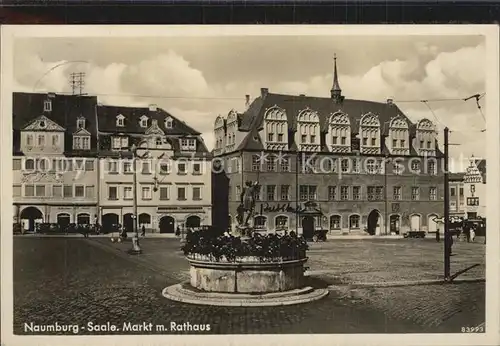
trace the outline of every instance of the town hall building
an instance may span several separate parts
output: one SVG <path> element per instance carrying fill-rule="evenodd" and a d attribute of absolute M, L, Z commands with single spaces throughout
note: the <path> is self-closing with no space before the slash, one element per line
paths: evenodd
<path fill-rule="evenodd" d="M 402 233 L 412 231 L 437 232 L 438 225 L 432 220 L 444 214 L 444 175 L 441 168 L 443 155 L 438 148 L 435 125 L 427 118 L 413 124 L 391 99 L 383 103 L 346 98 L 342 93 L 337 72 L 336 58 L 330 97 L 279 94 L 262 87 L 260 95 L 241 113 L 232 110 L 226 117 L 218 116 L 214 124 L 215 146 L 213 152 L 215 161 L 224 168 L 214 180 L 214 200 L 221 201 L 227 200 L 227 207 L 221 203 L 213 206 L 222 210 L 214 210 L 214 224 L 234 229 L 241 193 L 248 181 L 257 182 L 261 187 L 252 224 L 257 229 L 275 231 L 287 229 L 306 235 L 317 229 L 325 229 L 334 234 L 365 233 L 377 235 Z"/>

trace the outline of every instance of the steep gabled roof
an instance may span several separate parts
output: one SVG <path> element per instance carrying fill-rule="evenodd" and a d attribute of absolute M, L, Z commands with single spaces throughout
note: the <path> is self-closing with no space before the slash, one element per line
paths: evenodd
<path fill-rule="evenodd" d="M 13 151 L 20 154 L 20 138 L 19 133 L 28 124 L 42 115 L 64 128 L 66 132 L 65 141 L 66 154 L 71 155 L 76 154 L 89 155 L 97 149 L 97 121 L 96 114 L 97 96 L 89 96 L 37 93 L 13 92 L 13 116 L 12 120 L 13 132 Z M 76 151 L 72 150 L 72 135 L 77 129 L 77 120 L 80 116 L 85 118 L 85 129 L 91 133 L 91 151 Z M 51 100 L 51 111 L 44 111 L 44 101 Z"/>
<path fill-rule="evenodd" d="M 345 99 L 340 103 L 336 103 L 331 98 L 321 97 L 301 96 L 269 93 L 264 97 L 260 96 L 253 102 L 243 116 L 240 130 L 245 131 L 249 131 L 252 127 L 256 126 L 260 129 L 262 126 L 266 110 L 274 106 L 278 106 L 286 111 L 289 128 L 293 130 L 296 129 L 297 117 L 300 111 L 308 108 L 318 113 L 320 120 L 321 131 L 326 133 L 329 118 L 331 114 L 338 112 L 343 112 L 349 116 L 351 124 L 351 133 L 357 134 L 359 130 L 359 124 L 362 116 L 368 113 L 372 113 L 378 115 L 381 125 L 382 135 L 387 134 L 389 127 L 384 125 L 389 123 L 392 118 L 399 115 L 408 121 L 409 127 L 413 124 L 400 109 L 394 104 L 360 100 Z"/>
<path fill-rule="evenodd" d="M 97 111 L 99 122 L 99 132 L 120 133 L 129 133 L 144 134 L 147 128 L 141 127 L 140 122 L 141 117 L 145 114 L 148 118 L 148 128 L 151 124 L 151 120 L 153 119 L 157 120 L 159 128 L 167 135 L 191 135 L 196 136 L 202 134 L 195 130 L 184 122 L 180 120 L 161 108 L 156 108 L 156 110 L 151 110 L 147 107 L 126 107 L 116 106 L 100 105 L 97 107 Z M 124 127 L 116 127 L 116 118 L 121 113 L 125 118 Z M 173 126 L 171 129 L 165 127 L 164 120 L 168 117 L 172 118 L 173 122 Z"/>

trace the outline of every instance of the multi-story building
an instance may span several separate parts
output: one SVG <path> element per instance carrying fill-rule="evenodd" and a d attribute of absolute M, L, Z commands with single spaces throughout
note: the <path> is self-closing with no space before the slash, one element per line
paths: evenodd
<path fill-rule="evenodd" d="M 341 94 L 335 61 L 333 84 L 329 97 L 314 97 L 302 95 L 288 95 L 272 93 L 266 88 L 261 88 L 261 95 L 254 100 L 242 114 L 232 110 L 227 117 L 218 117 L 214 124 L 215 143 L 214 154 L 224 167 L 223 177 L 213 180 L 219 182 L 227 181 L 227 187 L 221 186 L 214 187 L 214 200 L 224 200 L 223 195 L 228 194 L 228 218 L 213 221 L 225 227 L 234 226 L 241 192 L 248 181 L 258 182 L 261 187 L 253 226 L 271 231 L 285 228 L 309 235 L 316 229 L 327 229 L 335 233 L 367 232 L 371 234 L 399 233 L 414 230 L 435 232 L 439 226 L 431 220 L 444 215 L 443 173 L 441 169 L 442 153 L 438 150 L 435 126 L 428 118 L 413 124 L 390 98 L 384 103 L 347 99 Z M 214 211 L 220 219 L 223 213 Z"/>
<path fill-rule="evenodd" d="M 454 216 L 469 219 L 486 218 L 486 206 L 485 206 L 487 190 L 486 189 L 486 160 L 478 160 L 473 157 L 469 161 L 469 165 L 465 172 L 453 173 L 450 174 L 450 216 Z"/>
<path fill-rule="evenodd" d="M 477 160 L 471 157 L 470 163 L 464 175 L 463 182 L 464 193 L 466 204 L 465 217 L 468 219 L 486 218 L 486 198 L 487 194 L 486 179 L 486 160 Z"/>
<path fill-rule="evenodd" d="M 464 175 L 463 171 L 458 173 L 450 173 L 449 180 L 449 208 L 451 217 L 462 217 L 466 214 L 466 210 L 464 189 L 463 178 L 464 180 Z"/>
<path fill-rule="evenodd" d="M 133 229 L 134 201 L 134 178 L 136 182 L 137 211 L 139 228 L 143 226 L 149 231 L 167 233 L 174 233 L 177 228 L 194 227 L 211 224 L 212 193 L 211 186 L 211 162 L 209 153 L 199 133 L 189 126 L 162 109 L 154 105 L 144 108 L 121 107 L 98 105 L 97 110 L 98 118 L 100 167 L 99 194 L 99 218 L 105 228 L 113 224 L 121 224 L 128 230 Z M 138 147 L 134 170 L 134 159 L 130 156 L 132 144 Z"/>
<path fill-rule="evenodd" d="M 14 222 L 23 224 L 26 230 L 35 228 L 35 224 L 44 222 L 64 224 L 75 223 L 93 223 L 97 212 L 97 122 L 95 110 L 97 103 L 97 97 L 70 95 L 27 93 L 13 93 L 13 174 Z"/>

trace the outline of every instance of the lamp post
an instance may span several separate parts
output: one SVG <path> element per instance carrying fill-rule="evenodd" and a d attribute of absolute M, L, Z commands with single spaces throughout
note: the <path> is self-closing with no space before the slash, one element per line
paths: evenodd
<path fill-rule="evenodd" d="M 142 252 L 139 246 L 138 222 L 137 201 L 137 172 L 136 168 L 137 154 L 137 147 L 134 143 L 131 147 L 132 157 L 133 181 L 133 216 L 134 222 L 133 220 L 135 235 L 132 241 L 133 246 L 130 252 L 131 254 L 138 254 Z"/>
<path fill-rule="evenodd" d="M 387 171 L 387 164 L 390 160 L 388 155 L 385 155 L 384 166 L 384 200 L 385 204 L 384 209 L 384 225 L 385 235 L 389 234 L 388 233 L 388 192 Z"/>
<path fill-rule="evenodd" d="M 445 281 L 450 281 L 450 266 L 451 244 L 451 236 L 449 230 L 449 220 L 450 216 L 449 205 L 449 176 L 448 167 L 449 153 L 448 149 L 449 145 L 449 130 L 447 126 L 444 130 L 444 277 Z"/>

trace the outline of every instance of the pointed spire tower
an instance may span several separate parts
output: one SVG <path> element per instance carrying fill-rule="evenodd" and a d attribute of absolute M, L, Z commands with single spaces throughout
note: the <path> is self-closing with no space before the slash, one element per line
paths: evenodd
<path fill-rule="evenodd" d="M 333 85 L 331 91 L 331 98 L 337 103 L 341 103 L 343 99 L 342 95 L 342 91 L 340 87 L 338 79 L 337 64 L 337 58 L 335 53 L 334 56 L 334 66 Z"/>

